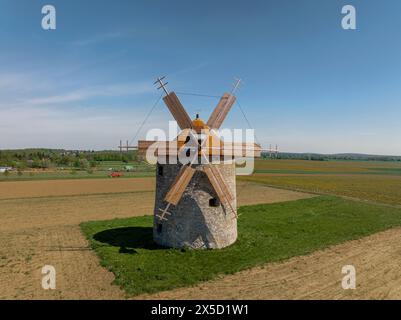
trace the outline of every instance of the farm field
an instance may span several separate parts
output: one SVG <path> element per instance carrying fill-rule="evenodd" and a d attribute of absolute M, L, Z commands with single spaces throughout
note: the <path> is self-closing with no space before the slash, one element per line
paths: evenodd
<path fill-rule="evenodd" d="M 348 161 L 308 161 L 286 160 L 260 160 L 256 162 L 255 173 L 251 176 L 245 176 L 239 177 L 239 181 L 249 181 L 266 184 L 270 186 L 316 193 L 331 194 L 360 199 L 373 202 L 384 203 L 394 205 L 401 205 L 401 164 L 397 162 L 370 162 Z"/>
<path fill-rule="evenodd" d="M 367 174 L 383 174 L 387 173 L 392 174 L 401 174 L 401 162 L 379 161 L 346 161 L 342 160 L 336 161 L 333 160 L 327 161 L 290 160 L 272 159 L 267 160 L 261 159 L 255 159 L 255 169 L 256 173 L 264 173 L 268 171 L 272 173 L 315 173 L 350 174 L 354 173 Z"/>
<path fill-rule="evenodd" d="M 103 179 L 109 176 L 112 171 L 118 171 L 123 172 L 123 178 L 150 177 L 154 175 L 154 166 L 140 163 L 129 162 L 125 163 L 118 161 L 102 161 L 97 164 L 97 167 L 91 170 L 86 170 L 64 169 L 59 168 L 42 170 L 16 171 L 12 171 L 7 174 L 0 174 L 0 182 L 19 181 L 51 180 L 90 179 Z M 125 171 L 126 166 L 130 167 L 132 171 Z"/>
<path fill-rule="evenodd" d="M 135 299 L 192 299 L 196 300 L 225 299 L 241 300 L 246 299 L 333 299 L 337 300 L 342 299 L 377 299 L 401 299 L 401 257 L 399 253 L 399 244 L 401 240 L 401 228 L 395 228 L 356 240 L 349 241 L 323 250 L 319 250 L 307 255 L 292 258 L 283 262 L 271 263 L 229 275 L 219 277 L 215 280 L 204 282 L 192 287 L 175 289 L 154 294 L 147 294 L 136 296 Z M 342 275 L 340 266 L 351 264 L 357 267 L 357 290 L 343 290 L 341 286 Z"/>
<path fill-rule="evenodd" d="M 154 197 L 154 178 L 143 179 L 113 179 L 46 181 L 0 182 L 0 194 L 4 196 L 0 201 L 0 284 L 0 299 L 100 299 L 104 298 L 115 299 L 123 298 L 125 293 L 116 286 L 111 284 L 115 276 L 99 265 L 99 260 L 91 250 L 79 227 L 79 223 L 90 220 L 101 220 L 145 215 L 153 213 Z M 240 182 L 238 186 L 239 203 L 243 205 L 270 202 L 279 202 L 311 197 L 311 195 L 275 189 L 252 183 Z M 51 263 L 58 270 L 56 291 L 45 291 L 40 287 L 41 275 L 40 271 L 43 266 Z"/>
<path fill-rule="evenodd" d="M 36 181 L 13 182 L 0 183 L 0 199 L 8 199 L 29 198 L 46 197 L 65 196 L 103 194 L 127 193 L 136 192 L 153 191 L 155 182 L 153 178 L 138 178 L 134 179 L 109 179 L 95 180 L 91 179 L 75 180 L 58 180 Z"/>
<path fill-rule="evenodd" d="M 115 283 L 125 289 L 128 294 L 135 295 L 142 293 L 151 293 L 181 287 L 186 287 L 214 278 L 218 275 L 228 275 L 255 266 L 288 259 L 294 256 L 304 255 L 329 246 L 356 239 L 396 226 L 401 226 L 401 208 L 391 208 L 333 197 L 321 197 L 274 204 L 245 206 L 239 208 L 238 231 L 238 238 L 235 244 L 220 250 L 180 250 L 164 248 L 155 244 L 152 235 L 153 220 L 150 216 L 82 223 L 82 228 L 101 260 L 101 264 L 116 275 Z"/>
<path fill-rule="evenodd" d="M 38 299 L 42 298 L 61 299 L 116 299 L 125 298 L 125 292 L 112 283 L 115 275 L 100 266 L 98 258 L 90 248 L 80 229 L 79 224 L 86 221 L 96 221 L 147 215 L 153 213 L 154 197 L 154 177 L 139 177 L 123 179 L 95 178 L 88 174 L 88 179 L 65 178 L 33 181 L 0 181 L 0 284 L 0 299 Z M 303 256 L 292 258 L 285 262 L 268 264 L 198 284 L 191 288 L 181 288 L 158 293 L 142 295 L 136 298 L 178 298 L 190 297 L 194 299 L 215 298 L 252 298 L 256 299 L 281 298 L 401 298 L 400 283 L 394 280 L 401 271 L 397 244 L 401 239 L 401 228 L 395 228 L 360 239 L 347 242 Z M 379 162 L 333 161 L 257 160 L 255 175 L 238 177 L 237 189 L 239 205 L 248 205 L 283 202 L 313 197 L 313 193 L 323 193 L 355 198 L 370 202 L 375 202 L 397 207 L 401 204 L 399 163 Z M 350 295 L 339 289 L 339 272 L 335 266 L 341 263 L 347 264 L 351 261 L 360 264 L 362 289 Z M 40 288 L 41 266 L 53 263 L 59 273 L 57 277 L 57 290 L 47 291 Z"/>
<path fill-rule="evenodd" d="M 67 171 L 38 171 L 33 173 L 25 172 L 21 175 L 16 172 L 10 172 L 8 176 L 0 175 L 0 182 L 25 181 L 48 180 L 55 180 L 88 179 L 103 179 L 109 177 L 110 172 L 102 171 L 94 171 L 93 173 L 89 173 L 85 171 L 77 171 L 72 174 L 71 172 Z M 119 178 L 125 178 L 150 177 L 154 176 L 153 169 L 152 171 L 136 172 L 123 172 L 123 176 Z"/>

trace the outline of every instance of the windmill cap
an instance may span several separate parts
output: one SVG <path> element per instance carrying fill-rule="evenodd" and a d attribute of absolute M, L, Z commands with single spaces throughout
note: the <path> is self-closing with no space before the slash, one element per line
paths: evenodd
<path fill-rule="evenodd" d="M 199 131 L 203 129 L 207 129 L 208 127 L 204 122 L 204 121 L 200 119 L 198 114 L 197 114 L 195 119 L 192 121 L 193 127 L 196 131 Z"/>

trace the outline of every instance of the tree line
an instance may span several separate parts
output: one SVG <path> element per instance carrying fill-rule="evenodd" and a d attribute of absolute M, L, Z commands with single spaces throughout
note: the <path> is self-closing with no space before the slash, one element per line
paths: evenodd
<path fill-rule="evenodd" d="M 22 170 L 28 168 L 45 169 L 55 167 L 67 167 L 81 169 L 95 168 L 99 162 L 106 161 L 120 161 L 128 163 L 128 162 L 137 161 L 137 156 L 135 151 L 122 153 L 118 151 L 85 151 L 75 150 L 77 151 L 58 149 L 24 149 L 20 150 L 0 150 L 0 166 L 11 167 Z"/>

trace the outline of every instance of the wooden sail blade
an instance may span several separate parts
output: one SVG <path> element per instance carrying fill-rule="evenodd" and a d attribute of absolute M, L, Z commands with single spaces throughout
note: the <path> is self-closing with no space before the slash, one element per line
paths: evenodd
<path fill-rule="evenodd" d="M 213 187 L 220 201 L 224 205 L 230 205 L 231 208 L 231 203 L 234 199 L 226 182 L 219 169 L 212 165 L 209 165 L 204 167 L 204 171 Z"/>
<path fill-rule="evenodd" d="M 220 140 L 210 135 L 202 149 L 203 154 L 207 157 L 212 156 L 219 157 L 261 157 L 262 148 L 259 144 L 253 143 L 246 143 L 228 142 L 224 143 Z M 138 154 L 141 156 L 146 156 L 148 149 L 153 148 L 154 150 L 154 156 L 158 156 L 169 155 L 178 156 L 180 151 L 185 146 L 185 138 L 189 134 L 183 134 L 182 137 L 177 137 L 176 141 L 158 141 L 138 140 Z"/>
<path fill-rule="evenodd" d="M 256 143 L 239 143 L 235 142 L 232 144 L 233 150 L 233 155 L 239 157 L 261 157 L 261 154 L 262 150 L 260 145 Z"/>
<path fill-rule="evenodd" d="M 218 104 L 211 115 L 207 123 L 208 126 L 213 129 L 219 129 L 226 117 L 231 108 L 235 102 L 236 101 L 236 97 L 230 94 L 226 93 L 225 93 L 220 100 Z"/>
<path fill-rule="evenodd" d="M 190 182 L 196 170 L 192 168 L 189 166 L 183 166 L 177 176 L 170 188 L 164 199 L 167 202 L 174 205 L 177 205 L 183 194 L 186 188 Z"/>
<path fill-rule="evenodd" d="M 138 140 L 138 154 L 142 156 L 146 156 L 146 152 L 149 151 L 147 150 L 153 146 L 157 146 L 155 145 L 159 142 L 158 141 L 140 140 Z"/>
<path fill-rule="evenodd" d="M 220 186 L 224 192 L 224 194 L 228 201 L 230 201 L 230 203 L 234 200 L 234 196 L 233 196 L 227 183 L 223 175 L 218 167 L 214 165 L 210 165 L 212 171 L 215 176 L 218 180 L 220 184 Z"/>
<path fill-rule="evenodd" d="M 174 118 L 177 122 L 178 126 L 182 129 L 191 128 L 192 126 L 192 121 L 177 96 L 174 92 L 171 92 L 163 98 L 164 101 Z"/>
<path fill-rule="evenodd" d="M 228 93 L 224 93 L 224 94 L 220 99 L 215 109 L 214 109 L 207 122 L 207 124 L 210 128 L 214 128 L 213 125 L 222 109 L 223 108 L 225 103 L 227 102 L 230 95 Z"/>
<path fill-rule="evenodd" d="M 214 130 L 208 131 L 209 137 L 207 142 L 203 150 L 205 156 L 210 156 L 233 157 L 261 157 L 262 150 L 260 145 L 255 143 L 244 142 L 225 142 L 222 140 L 220 138 Z"/>
<path fill-rule="evenodd" d="M 178 156 L 180 149 L 184 146 L 184 142 L 180 140 L 170 141 L 158 141 L 142 140 L 138 140 L 138 154 L 145 157 L 149 149 L 151 149 L 152 156 L 156 156 L 173 155 Z"/>
<path fill-rule="evenodd" d="M 222 148 L 219 149 L 221 157 L 234 157 L 232 158 L 241 157 L 261 157 L 261 148 L 259 144 L 253 143 L 230 142 L 225 142 Z"/>

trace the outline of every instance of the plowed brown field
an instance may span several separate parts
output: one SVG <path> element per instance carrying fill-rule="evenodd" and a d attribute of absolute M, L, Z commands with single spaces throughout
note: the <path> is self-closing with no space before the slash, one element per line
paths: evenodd
<path fill-rule="evenodd" d="M 12 199 L 38 197 L 45 197 L 71 195 L 80 195 L 105 193 L 116 193 L 142 191 L 150 191 L 154 190 L 154 179 L 150 178 L 120 179 L 116 178 L 111 179 L 83 179 L 61 180 L 26 181 L 20 181 L 0 182 L 0 199 Z"/>

